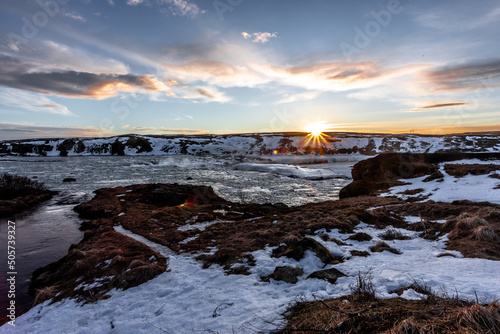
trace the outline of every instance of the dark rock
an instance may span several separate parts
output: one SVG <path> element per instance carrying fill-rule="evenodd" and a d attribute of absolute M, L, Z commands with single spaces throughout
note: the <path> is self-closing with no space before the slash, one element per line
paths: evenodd
<path fill-rule="evenodd" d="M 285 250 L 281 256 L 285 256 L 299 261 L 305 256 L 305 251 L 310 250 L 314 252 L 317 257 L 321 259 L 322 262 L 326 264 L 337 263 L 342 260 L 342 258 L 336 257 L 331 254 L 325 247 L 313 239 L 311 238 L 305 238 L 301 240 L 301 241 Z"/>
<path fill-rule="evenodd" d="M 262 278 L 262 280 L 267 282 L 271 279 L 282 281 L 294 284 L 298 282 L 298 277 L 304 274 L 302 268 L 298 267 L 284 266 L 280 266 L 282 267 L 276 267 L 273 273 L 272 274 Z"/>
<path fill-rule="evenodd" d="M 125 154 L 125 152 L 124 152 L 126 145 L 121 142 L 117 139 L 111 145 L 111 155 L 115 155 L 124 156 Z"/>
<path fill-rule="evenodd" d="M 348 276 L 334 268 L 329 268 L 331 269 L 322 270 L 314 272 L 307 277 L 307 279 L 314 278 L 325 280 L 332 284 L 335 284 L 338 278 L 341 277 L 346 277 Z"/>
<path fill-rule="evenodd" d="M 64 182 L 75 182 L 76 180 L 76 178 L 70 177 L 66 177 L 68 178 L 64 178 L 63 181 Z"/>

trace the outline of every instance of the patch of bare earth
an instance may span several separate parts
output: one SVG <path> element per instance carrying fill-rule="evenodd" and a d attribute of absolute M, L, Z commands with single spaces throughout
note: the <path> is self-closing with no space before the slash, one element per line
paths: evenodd
<path fill-rule="evenodd" d="M 469 174 L 474 175 L 483 175 L 488 174 L 494 171 L 500 170 L 500 165 L 494 164 L 445 164 L 444 168 L 447 174 L 457 177 L 462 177 Z"/>

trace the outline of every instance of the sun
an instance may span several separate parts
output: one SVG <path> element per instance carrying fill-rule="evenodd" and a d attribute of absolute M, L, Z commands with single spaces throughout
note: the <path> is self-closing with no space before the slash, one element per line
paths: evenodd
<path fill-rule="evenodd" d="M 322 133 L 328 129 L 328 126 L 325 121 L 315 121 L 317 122 L 310 123 L 305 126 L 305 129 L 308 133 L 309 131 L 311 135 L 316 137 L 321 135 Z"/>

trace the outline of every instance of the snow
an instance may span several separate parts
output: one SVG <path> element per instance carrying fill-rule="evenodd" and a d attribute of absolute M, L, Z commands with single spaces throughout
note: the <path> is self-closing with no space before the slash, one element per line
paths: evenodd
<path fill-rule="evenodd" d="M 411 285 L 414 281 L 423 282 L 437 294 L 444 291 L 452 295 L 456 292 L 463 298 L 475 298 L 476 293 L 480 300 L 487 302 L 500 298 L 497 287 L 500 262 L 491 260 L 456 257 L 436 257 L 444 251 L 446 236 L 434 241 L 417 238 L 418 232 L 401 229 L 395 229 L 412 239 L 389 241 L 390 246 L 402 251 L 400 256 L 389 252 L 373 253 L 367 257 L 353 257 L 334 267 L 350 276 L 339 278 L 336 285 L 317 279 L 304 279 L 312 272 L 328 268 L 309 250 L 301 261 L 285 258 L 275 258 L 271 256 L 273 248 L 269 247 L 252 253 L 256 261 L 256 266 L 250 268 L 251 275 L 226 275 L 220 266 L 213 265 L 206 269 L 190 255 L 174 253 L 167 247 L 154 243 L 117 225 L 116 231 L 144 243 L 168 258 L 168 271 L 141 285 L 124 291 L 112 290 L 109 299 L 92 304 L 79 304 L 73 300 L 65 300 L 50 305 L 46 302 L 35 307 L 17 319 L 15 327 L 4 325 L 2 333 L 157 333 L 193 333 L 197 332 L 240 333 L 271 332 L 284 324 L 283 314 L 291 304 L 297 301 L 332 298 L 348 294 L 358 272 L 365 273 L 369 271 L 379 297 L 386 298 L 396 297 L 395 289 Z M 316 231 L 312 236 L 335 254 L 349 254 L 350 250 L 366 250 L 381 239 L 377 236 L 384 232 L 361 222 L 355 232 L 363 232 L 372 236 L 374 240 L 361 242 L 347 239 L 349 235 L 333 230 L 327 233 L 323 230 Z M 268 283 L 260 281 L 260 276 L 270 275 L 278 265 L 300 266 L 305 271 L 296 285 L 272 280 Z M 342 239 L 353 246 L 339 246 L 333 242 L 322 241 L 317 235 L 326 233 L 332 238 Z M 402 298 L 414 299 L 423 297 L 412 289 L 403 293 Z M 459 252 L 445 251 L 459 257 Z"/>
<path fill-rule="evenodd" d="M 424 176 L 411 179 L 401 179 L 406 185 L 397 186 L 390 188 L 388 192 L 380 196 L 395 196 L 405 200 L 412 197 L 423 196 L 427 198 L 423 201 L 432 200 L 438 202 L 452 202 L 456 200 L 469 200 L 475 202 L 489 201 L 493 203 L 500 204 L 500 182 L 498 179 L 489 177 L 493 172 L 483 175 L 475 175 L 469 174 L 459 178 L 447 174 L 444 168 L 444 163 L 441 163 L 439 170 L 444 175 L 444 179 L 441 183 L 437 180 L 426 182 L 422 181 L 428 176 Z M 414 190 L 416 189 L 423 189 L 423 191 L 414 195 L 404 195 L 399 193 L 409 190 Z M 500 165 L 500 161 L 490 161 L 488 162 Z M 461 163 L 464 163 L 462 159 Z"/>
<path fill-rule="evenodd" d="M 214 220 L 214 221 L 201 222 L 199 223 L 183 225 L 179 227 L 178 228 L 179 231 L 185 231 L 194 230 L 196 229 L 200 231 L 203 231 L 208 227 L 215 224 L 220 223 L 231 223 L 235 221 L 233 221 Z"/>

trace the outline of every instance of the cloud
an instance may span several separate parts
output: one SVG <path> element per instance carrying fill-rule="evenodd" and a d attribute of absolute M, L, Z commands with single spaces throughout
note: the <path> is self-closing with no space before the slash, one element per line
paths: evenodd
<path fill-rule="evenodd" d="M 465 89 L 469 90 L 479 88 L 489 88 L 497 86 L 500 84 L 500 59 L 477 62 L 471 62 L 463 64 L 442 67 L 425 73 L 424 76 L 433 86 L 434 90 L 442 90 L 449 91 Z"/>
<path fill-rule="evenodd" d="M 106 130 L 93 127 L 74 127 L 40 126 L 29 124 L 10 123 L 0 122 L 0 138 L 17 139 L 50 138 L 73 137 L 103 137 L 113 135 Z"/>
<path fill-rule="evenodd" d="M 123 63 L 114 59 L 104 57 L 73 47 L 60 43 L 49 40 L 43 40 L 41 41 L 32 41 L 29 48 L 25 47 L 14 54 L 10 54 L 10 57 L 22 59 L 23 63 L 31 60 L 32 64 L 42 70 L 71 70 L 87 72 L 100 73 L 126 74 L 131 70 Z"/>
<path fill-rule="evenodd" d="M 107 1 L 110 5 L 114 5 L 114 0 L 107 0 Z"/>
<path fill-rule="evenodd" d="M 311 92 L 334 92 L 355 90 L 367 92 L 367 87 L 371 89 L 387 85 L 390 89 L 394 89 L 395 82 L 406 76 L 411 76 L 430 68 L 430 65 L 410 65 L 392 68 L 381 67 L 372 62 L 349 63 L 345 62 L 331 62 L 315 63 L 304 66 L 275 66 L 270 64 L 247 61 L 240 64 L 233 64 L 228 62 L 212 61 L 193 61 L 182 64 L 165 64 L 164 68 L 170 77 L 174 78 L 184 85 L 205 83 L 212 87 L 230 88 L 235 87 L 258 88 L 264 90 L 269 93 L 283 96 L 283 90 L 294 86 L 307 92 L 297 92 L 295 97 L 286 96 L 277 103 L 283 103 L 315 98 Z"/>
<path fill-rule="evenodd" d="M 209 131 L 197 129 L 186 129 L 188 128 L 173 129 L 162 127 L 127 127 L 126 130 L 130 132 L 128 133 L 132 133 L 165 134 L 207 134 L 208 132 Z"/>
<path fill-rule="evenodd" d="M 189 2 L 185 0 L 155 0 L 160 5 L 165 5 L 159 11 L 165 14 L 170 14 L 174 16 L 184 16 L 193 17 L 206 12 L 199 7 L 199 6 L 194 3 Z"/>
<path fill-rule="evenodd" d="M 205 13 L 197 4 L 183 0 L 155 0 L 156 5 L 160 6 L 159 11 L 164 14 L 176 16 L 194 17 L 199 15 Z M 127 5 L 134 6 L 140 5 L 142 4 L 151 5 L 151 2 L 147 0 L 127 0 Z"/>
<path fill-rule="evenodd" d="M 268 42 L 270 38 L 275 38 L 277 37 L 277 33 L 262 32 L 258 32 L 251 34 L 246 32 L 242 32 L 242 36 L 246 39 L 253 38 L 252 42 L 259 43 L 264 43 Z"/>
<path fill-rule="evenodd" d="M 192 61 L 180 65 L 174 64 L 164 64 L 165 71 L 171 76 L 176 78 L 182 82 L 202 81 L 212 85 L 223 87 L 253 87 L 259 84 L 269 83 L 270 79 L 255 71 L 247 65 L 234 65 L 228 62 L 212 61 Z"/>
<path fill-rule="evenodd" d="M 127 5 L 136 6 L 145 2 L 144 0 L 127 0 Z"/>
<path fill-rule="evenodd" d="M 199 87 L 195 90 L 201 95 L 201 97 L 205 98 L 210 101 L 221 102 L 221 103 L 229 101 L 230 99 L 221 92 L 213 88 L 207 87 Z"/>
<path fill-rule="evenodd" d="M 482 6 L 478 6 L 477 9 L 471 10 L 469 6 L 467 10 L 460 10 L 450 11 L 448 7 L 437 8 L 433 8 L 432 11 L 419 13 L 415 18 L 415 21 L 423 27 L 443 31 L 449 33 L 453 33 L 484 28 L 492 28 L 491 25 L 498 23 L 500 16 L 500 7 L 494 8 L 487 8 L 487 11 L 483 10 Z"/>
<path fill-rule="evenodd" d="M 24 91 L 12 89 L 0 90 L 0 103 L 7 106 L 37 112 L 57 114 L 65 116 L 76 116 L 67 109 L 67 107 L 60 105 L 46 97 Z"/>
<path fill-rule="evenodd" d="M 72 19 L 75 20 L 82 22 L 86 22 L 86 19 L 83 17 L 75 13 L 69 12 L 67 12 L 63 14 L 63 15 Z"/>
<path fill-rule="evenodd" d="M 464 106 L 469 105 L 469 103 L 461 102 L 454 102 L 450 103 L 443 103 L 427 105 L 419 108 L 420 109 L 433 109 L 440 108 L 453 107 Z"/>
<path fill-rule="evenodd" d="M 132 74 L 98 74 L 89 72 L 49 70 L 47 69 L 41 70 L 32 62 L 22 60 L 3 55 L 0 55 L 0 85 L 45 94 L 54 94 L 67 97 L 82 98 L 104 99 L 115 96 L 120 92 L 155 92 L 160 91 L 171 95 L 170 86 L 177 83 L 171 80 L 166 81 L 162 81 L 151 75 L 146 75 L 140 76 Z"/>

